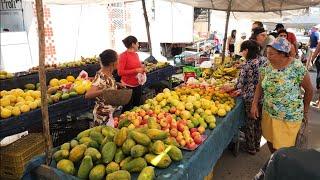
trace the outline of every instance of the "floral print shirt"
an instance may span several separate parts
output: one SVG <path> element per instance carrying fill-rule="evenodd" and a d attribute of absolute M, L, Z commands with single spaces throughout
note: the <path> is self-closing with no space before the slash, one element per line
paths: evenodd
<path fill-rule="evenodd" d="M 264 95 L 263 104 L 263 110 L 267 112 L 270 116 L 274 118 L 292 122 L 295 121 L 303 121 L 303 113 L 304 109 L 303 102 L 300 85 L 307 71 L 301 61 L 295 59 L 289 66 L 282 70 L 278 70 L 273 68 L 270 63 L 265 67 L 260 69 L 262 70 L 260 72 L 262 80 L 262 86 Z"/>
<path fill-rule="evenodd" d="M 99 97 L 96 98 L 96 101 L 95 106 L 93 111 L 94 117 L 94 126 L 103 125 L 105 125 L 109 120 L 111 118 L 113 113 L 116 108 L 108 104 L 106 104 L 103 98 L 99 96 Z M 99 71 L 96 75 L 93 81 L 92 85 L 97 87 L 100 89 L 117 89 L 116 83 L 113 77 L 107 76 L 103 74 L 103 73 Z"/>
<path fill-rule="evenodd" d="M 259 81 L 259 68 L 265 66 L 267 61 L 266 57 L 259 56 L 259 58 L 246 60 L 246 62 L 242 65 L 239 77 L 237 84 L 237 88 L 241 90 L 241 95 L 245 102 L 250 102 L 250 104 L 253 100 L 254 95 L 255 91 L 255 88 Z"/>

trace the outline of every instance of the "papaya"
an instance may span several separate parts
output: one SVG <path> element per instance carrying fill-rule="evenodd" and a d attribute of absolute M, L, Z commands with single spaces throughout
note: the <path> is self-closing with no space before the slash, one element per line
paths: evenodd
<path fill-rule="evenodd" d="M 167 145 L 173 145 L 177 147 L 180 147 L 179 143 L 178 143 L 174 137 L 168 137 L 168 138 L 164 140 L 164 143 Z"/>
<path fill-rule="evenodd" d="M 177 147 L 176 146 L 172 146 L 172 147 L 168 153 L 168 154 L 172 160 L 177 161 L 181 161 L 183 159 L 183 155 L 181 150 Z"/>
<path fill-rule="evenodd" d="M 47 94 L 52 95 L 56 93 L 58 89 L 58 87 L 50 87 L 49 89 L 48 87 Z"/>
<path fill-rule="evenodd" d="M 91 130 L 92 129 L 89 129 L 85 130 L 81 132 L 77 135 L 77 140 L 79 140 L 84 137 L 89 137 Z"/>
<path fill-rule="evenodd" d="M 63 150 L 60 150 L 56 151 L 53 155 L 54 160 L 57 162 L 58 162 L 63 159 L 67 159 L 69 155 L 69 151 L 67 150 L 61 149 Z"/>
<path fill-rule="evenodd" d="M 93 164 L 91 156 L 85 156 L 82 161 L 79 168 L 77 176 L 82 179 L 87 179 L 92 168 L 93 168 Z"/>
<path fill-rule="evenodd" d="M 148 121 L 148 128 L 151 129 L 157 129 L 161 130 L 161 128 L 160 124 L 157 123 L 156 120 L 150 119 Z"/>
<path fill-rule="evenodd" d="M 131 176 L 129 172 L 124 170 L 121 170 L 114 172 L 107 175 L 106 180 L 131 180 Z"/>
<path fill-rule="evenodd" d="M 167 168 L 171 163 L 172 162 L 169 155 L 165 154 L 161 159 L 156 166 L 156 167 L 161 168 Z M 158 155 L 152 154 L 146 154 L 145 156 L 145 160 L 150 164 L 151 164 L 151 161 Z"/>
<path fill-rule="evenodd" d="M 126 158 L 121 161 L 120 164 L 121 170 L 125 164 L 129 162 L 133 159 L 130 155 L 129 157 Z"/>
<path fill-rule="evenodd" d="M 133 131 L 131 133 L 131 137 L 139 144 L 146 146 L 148 146 L 150 144 L 151 140 L 147 135 L 139 132 Z"/>
<path fill-rule="evenodd" d="M 97 165 L 91 169 L 89 176 L 89 179 L 92 180 L 102 180 L 104 178 L 105 174 L 105 166 L 101 164 L 100 164 L 98 165 Z"/>
<path fill-rule="evenodd" d="M 73 91 L 69 93 L 70 98 L 71 97 L 74 97 L 78 95 L 76 92 Z"/>
<path fill-rule="evenodd" d="M 86 145 L 82 144 L 80 145 L 78 145 L 71 150 L 69 154 L 69 160 L 73 161 L 71 162 L 76 162 L 80 161 L 83 157 L 86 149 L 87 147 Z"/>
<path fill-rule="evenodd" d="M 131 121 L 127 119 L 124 119 L 120 120 L 118 124 L 118 128 L 120 129 L 124 127 L 128 127 L 131 123 Z"/>
<path fill-rule="evenodd" d="M 97 127 L 93 127 L 92 130 L 98 132 L 99 133 L 103 132 L 102 131 L 103 126 L 95 126 Z"/>
<path fill-rule="evenodd" d="M 155 177 L 154 167 L 150 166 L 148 166 L 144 168 L 140 173 L 137 180 L 153 180 Z"/>
<path fill-rule="evenodd" d="M 116 163 L 120 163 L 125 157 L 125 156 L 121 148 L 118 148 L 116 151 L 115 158 L 114 159 Z"/>
<path fill-rule="evenodd" d="M 124 127 L 125 128 L 121 128 L 119 132 L 115 134 L 114 138 L 114 142 L 115 142 L 118 147 L 119 145 L 119 147 L 123 145 L 123 144 L 127 138 L 128 134 L 128 128 Z"/>
<path fill-rule="evenodd" d="M 147 165 L 147 163 L 145 159 L 141 157 L 137 157 L 139 158 L 136 158 L 123 165 L 123 169 L 128 171 L 131 172 L 139 172 L 143 170 Z"/>
<path fill-rule="evenodd" d="M 90 147 L 88 148 L 87 148 L 84 154 L 86 156 L 91 156 L 91 157 L 93 161 L 97 161 L 97 160 L 101 159 L 101 154 L 97 149 Z"/>
<path fill-rule="evenodd" d="M 63 150 L 68 150 L 69 152 L 71 145 L 70 143 L 65 143 L 61 145 L 60 149 Z"/>
<path fill-rule="evenodd" d="M 37 87 L 33 84 L 29 83 L 24 86 L 26 88 L 24 89 L 31 90 L 35 90 L 36 88 Z"/>
<path fill-rule="evenodd" d="M 135 131 L 145 134 L 146 134 L 149 128 L 146 126 L 143 127 L 137 128 L 136 127 Z"/>
<path fill-rule="evenodd" d="M 105 136 L 104 140 L 113 141 L 115 135 L 117 131 L 113 128 L 111 127 L 106 127 L 102 128 L 102 134 Z"/>
<path fill-rule="evenodd" d="M 61 170 L 62 171 L 67 174 L 74 175 L 75 173 L 75 169 L 74 165 L 72 161 L 65 159 L 60 160 L 57 164 L 57 169 Z"/>
<path fill-rule="evenodd" d="M 122 149 L 124 154 L 129 155 L 131 152 L 131 148 L 135 145 L 136 145 L 135 141 L 131 139 L 128 138 L 124 143 L 123 142 Z"/>
<path fill-rule="evenodd" d="M 80 143 L 76 140 L 74 139 L 70 141 L 70 143 L 71 149 L 78 145 Z"/>
<path fill-rule="evenodd" d="M 104 163 L 110 163 L 114 158 L 116 152 L 116 148 L 117 148 L 115 143 L 113 142 L 110 142 L 106 143 L 103 147 L 101 152 L 102 154 L 102 159 Z"/>
<path fill-rule="evenodd" d="M 70 95 L 67 93 L 63 93 L 61 97 L 62 100 L 65 100 L 70 98 Z"/>
<path fill-rule="evenodd" d="M 81 137 L 83 138 L 79 139 L 79 143 L 82 144 L 87 143 L 93 140 L 89 137 Z"/>
<path fill-rule="evenodd" d="M 114 162 L 110 162 L 106 167 L 106 174 L 109 174 L 114 172 L 120 170 L 120 168 L 119 164 L 118 164 Z"/>
<path fill-rule="evenodd" d="M 89 142 L 83 143 L 85 144 L 89 147 L 94 147 L 92 148 L 98 149 L 99 147 L 99 145 L 96 141 L 92 140 Z"/>
<path fill-rule="evenodd" d="M 169 135 L 167 132 L 157 129 L 148 129 L 146 134 L 147 134 L 150 139 L 153 140 L 162 140 L 166 139 Z"/>
<path fill-rule="evenodd" d="M 100 144 L 101 144 L 104 138 L 102 134 L 101 133 L 94 130 L 90 132 L 90 138 Z"/>
<path fill-rule="evenodd" d="M 100 148 L 101 148 L 108 142 L 109 142 L 111 141 L 107 138 L 109 137 L 105 137 L 102 142 L 101 141 Z"/>
<path fill-rule="evenodd" d="M 165 146 L 165 145 L 162 141 L 158 140 L 155 142 L 154 142 L 151 148 L 152 153 L 157 154 L 159 154 L 164 151 L 166 147 Z"/>
<path fill-rule="evenodd" d="M 147 150 L 146 147 L 143 146 L 138 144 L 138 145 L 133 146 L 131 149 L 131 157 L 135 158 L 140 157 L 141 157 L 145 154 Z"/>

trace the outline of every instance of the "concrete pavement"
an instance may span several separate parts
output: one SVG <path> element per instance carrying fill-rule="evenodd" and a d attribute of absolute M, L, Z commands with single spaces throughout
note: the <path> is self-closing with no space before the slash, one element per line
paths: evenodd
<path fill-rule="evenodd" d="M 213 180 L 251 180 L 256 175 L 259 170 L 271 155 L 266 144 L 264 144 L 261 148 L 260 152 L 253 156 L 246 153 L 240 151 L 237 157 L 233 156 L 233 155 L 229 150 L 225 150 L 222 156 L 217 163 L 213 170 Z M 308 128 L 307 133 L 308 131 L 308 144 L 309 148 L 314 148 L 320 151 L 320 111 L 312 107 L 310 109 L 310 116 Z M 310 73 L 312 80 L 313 86 L 315 91 L 315 79 L 316 75 L 315 71 Z M 315 101 L 319 97 L 315 92 L 314 100 Z"/>

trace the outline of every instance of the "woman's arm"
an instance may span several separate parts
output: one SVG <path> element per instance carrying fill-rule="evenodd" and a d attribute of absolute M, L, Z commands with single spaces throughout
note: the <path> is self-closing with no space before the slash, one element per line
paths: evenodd
<path fill-rule="evenodd" d="M 313 96 L 313 89 L 312 84 L 311 82 L 309 73 L 307 73 L 304 77 L 302 81 L 301 86 L 304 90 L 305 91 L 304 96 L 303 103 L 304 101 L 304 112 L 305 114 L 308 113 L 309 108 L 311 100 L 312 100 Z"/>
<path fill-rule="evenodd" d="M 251 114 L 252 118 L 256 119 L 260 116 L 259 113 L 258 104 L 263 92 L 261 84 L 262 78 L 261 79 L 260 77 L 259 82 L 256 86 L 256 88 L 253 101 L 252 104 L 251 110 Z"/>
<path fill-rule="evenodd" d="M 103 91 L 103 89 L 99 89 L 97 86 L 93 86 L 86 92 L 85 97 L 86 99 L 90 99 L 95 98 L 101 95 Z"/>
<path fill-rule="evenodd" d="M 311 59 L 312 63 L 314 61 L 319 54 L 320 52 L 320 43 L 318 43 L 317 47 L 314 53 L 313 54 L 312 58 Z"/>
<path fill-rule="evenodd" d="M 140 68 L 134 69 L 125 69 L 128 58 L 123 56 L 122 54 L 119 59 L 118 67 L 117 68 L 119 76 L 123 76 L 127 75 L 136 74 Z"/>

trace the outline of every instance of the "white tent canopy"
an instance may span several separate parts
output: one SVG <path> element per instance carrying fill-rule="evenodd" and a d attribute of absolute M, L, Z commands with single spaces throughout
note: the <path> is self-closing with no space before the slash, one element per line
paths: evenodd
<path fill-rule="evenodd" d="M 270 12 L 286 10 L 290 10 L 306 8 L 314 6 L 320 4 L 320 0 L 231 0 L 232 5 L 230 11 L 235 12 Z M 227 11 L 228 9 L 229 0 L 175 0 L 173 1 L 191 5 L 195 7 L 203 8 L 207 8 L 216 10 Z"/>

